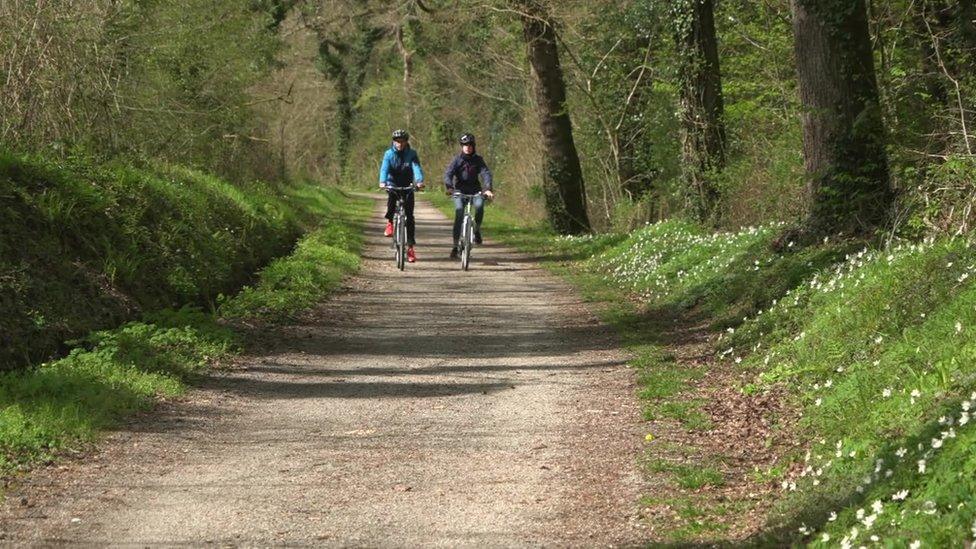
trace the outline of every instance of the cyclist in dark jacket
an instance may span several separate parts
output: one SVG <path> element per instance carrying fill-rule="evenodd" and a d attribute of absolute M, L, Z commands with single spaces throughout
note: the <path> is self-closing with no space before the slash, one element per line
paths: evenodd
<path fill-rule="evenodd" d="M 409 135 L 405 130 L 397 129 L 392 134 L 393 143 L 384 155 L 380 168 L 379 179 L 380 187 L 410 188 L 416 182 L 418 190 L 423 188 L 424 176 L 418 154 L 409 146 Z M 416 256 L 414 248 L 415 242 L 414 193 L 410 192 L 405 194 L 404 208 L 407 219 L 407 237 L 408 241 L 407 260 L 412 263 L 416 261 Z M 388 238 L 393 235 L 393 218 L 396 206 L 396 197 L 394 193 L 390 193 L 386 213 L 387 224 L 384 233 Z"/>
<path fill-rule="evenodd" d="M 475 243 L 482 244 L 481 227 L 484 214 L 484 198 L 493 199 L 492 180 L 492 175 L 483 158 L 475 153 L 476 144 L 474 135 L 466 133 L 460 137 L 461 153 L 454 158 L 448 166 L 445 172 L 444 179 L 447 194 L 451 195 L 455 193 L 475 195 L 472 199 L 472 205 L 475 210 Z M 451 252 L 451 257 L 456 258 L 458 254 L 458 244 L 466 199 L 460 196 L 454 196 L 455 216 L 453 230 L 453 238 L 454 246 Z"/>

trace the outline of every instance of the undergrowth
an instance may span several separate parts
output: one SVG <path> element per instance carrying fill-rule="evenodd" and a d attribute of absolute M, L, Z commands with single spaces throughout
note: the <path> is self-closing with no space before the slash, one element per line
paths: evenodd
<path fill-rule="evenodd" d="M 121 300 L 132 299 L 147 307 L 182 299 L 186 304 L 178 309 L 162 308 L 113 329 L 97 330 L 62 344 L 71 351 L 60 359 L 0 373 L 0 472 L 10 472 L 80 448 L 122 418 L 184 391 L 196 371 L 237 351 L 243 342 L 224 319 L 257 318 L 280 320 L 311 306 L 334 289 L 343 276 L 357 268 L 361 242 L 359 221 L 369 212 L 369 201 L 353 199 L 338 190 L 309 183 L 291 185 L 276 198 L 264 204 L 265 195 L 251 193 L 214 178 L 179 168 L 166 168 L 183 178 L 151 184 L 180 187 L 190 180 L 203 180 L 206 192 L 235 203 L 225 214 L 237 213 L 242 219 L 221 219 L 219 211 L 208 217 L 202 209 L 214 203 L 195 194 L 202 189 L 162 191 L 173 202 L 162 206 L 135 196 L 123 199 L 148 201 L 137 209 L 118 214 L 134 216 L 124 221 L 91 213 L 94 204 L 112 209 L 124 197 L 98 187 L 102 180 L 73 179 L 78 173 L 45 172 L 50 188 L 38 190 L 39 195 L 3 202 L 40 204 L 45 194 L 70 195 L 42 225 L 46 242 L 20 247 L 17 253 L 32 265 L 59 266 L 69 261 L 48 255 L 74 241 L 83 243 L 77 260 L 106 266 L 118 254 L 143 252 L 124 243 L 120 251 L 112 247 L 129 237 L 167 240 L 145 251 L 126 274 L 115 271 L 113 282 L 131 284 Z M 157 266 L 164 257 L 194 250 L 203 255 L 210 250 L 214 266 L 203 257 L 185 259 L 185 265 L 200 267 L 185 294 L 163 287 L 166 300 L 140 294 L 140 287 L 172 277 L 175 271 Z M 62 292 L 48 298 L 74 300 L 79 311 L 104 295 L 70 295 L 77 281 L 60 279 L 64 272 L 50 271 L 24 293 L 10 292 L 16 304 L 39 308 L 47 302 L 27 303 L 24 296 L 47 289 Z M 258 256 L 272 253 L 278 242 L 304 227 L 311 229 L 289 255 L 277 258 L 256 274 L 236 271 L 256 263 Z M 256 281 L 229 298 L 216 291 L 223 286 L 212 281 L 228 268 L 235 272 L 231 278 Z M 19 334 L 6 334 L 17 346 L 44 345 L 47 340 L 29 336 L 41 332 L 42 324 Z M 221 303 L 216 311 L 194 304 L 204 288 L 207 300 Z M 253 239 L 270 238 L 260 253 L 245 249 Z M 77 325 L 50 334 L 75 333 L 86 323 L 79 320 Z M 23 232 L 31 226 L 24 218 L 6 218 L 5 223 L 21 222 Z M 59 315 L 65 311 L 49 307 L 44 314 Z M 13 240 L 6 240 L 5 254 L 15 247 Z M 57 219 L 72 217 L 70 224 L 59 225 Z M 126 193 L 145 190 L 128 186 Z M 145 274 L 150 280 L 128 279 Z M 237 230 L 253 235 L 234 236 Z M 171 229 L 183 235 L 161 233 Z M 157 267 L 163 272 L 143 272 Z M 95 219 L 72 219 L 86 215 Z"/>
<path fill-rule="evenodd" d="M 699 322 L 709 327 L 717 344 L 712 361 L 728 361 L 754 380 L 739 389 L 748 394 L 775 389 L 783 393 L 800 418 L 798 425 L 782 426 L 797 444 L 770 469 L 757 472 L 756 483 L 774 483 L 780 491 L 766 524 L 752 541 L 762 544 L 809 543 L 828 545 L 944 546 L 961 544 L 976 538 L 976 432 L 970 420 L 976 406 L 976 249 L 965 240 L 947 238 L 866 248 L 863 242 L 829 240 L 802 249 L 787 242 L 784 251 L 774 253 L 771 240 L 783 232 L 778 224 L 718 234 L 681 221 L 652 224 L 625 235 L 556 237 L 543 230 L 505 224 L 494 231 L 508 242 L 536 254 L 574 281 L 589 298 L 603 302 L 603 318 L 616 326 L 629 350 L 633 351 L 647 419 L 672 418 L 690 429 L 709 429 L 688 389 L 701 375 L 670 358 L 663 321 Z M 696 520 L 677 521 L 664 537 L 672 541 L 717 540 L 736 515 L 720 516 L 702 507 L 694 514 L 685 500 L 682 509 Z M 706 486 L 694 480 L 684 465 L 659 466 L 657 473 L 670 473 L 679 487 Z M 490 220 L 484 233 L 492 235 Z"/>

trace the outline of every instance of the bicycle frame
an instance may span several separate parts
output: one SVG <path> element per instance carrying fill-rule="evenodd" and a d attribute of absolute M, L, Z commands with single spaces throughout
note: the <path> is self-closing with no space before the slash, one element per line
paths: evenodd
<path fill-rule="evenodd" d="M 383 187 L 388 193 L 396 194 L 396 207 L 393 220 L 394 230 L 394 235 L 393 243 L 395 262 L 397 269 L 404 270 L 406 261 L 407 241 L 407 236 L 405 206 L 405 197 L 407 192 L 414 192 L 416 189 L 416 185 L 409 187 Z"/>
<path fill-rule="evenodd" d="M 452 197 L 460 197 L 465 202 L 459 246 L 459 252 L 462 270 L 467 271 L 469 267 L 471 251 L 474 246 L 474 234 L 477 229 L 472 213 L 472 203 L 474 198 L 484 194 L 479 192 L 475 194 L 453 193 Z"/>

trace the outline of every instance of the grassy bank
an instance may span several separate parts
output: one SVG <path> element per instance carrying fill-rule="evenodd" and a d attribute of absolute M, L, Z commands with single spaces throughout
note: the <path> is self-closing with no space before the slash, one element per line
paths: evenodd
<path fill-rule="evenodd" d="M 121 163 L 96 163 L 85 160 L 55 162 L 36 157 L 0 153 L 0 317 L 0 370 L 41 362 L 67 350 L 64 341 L 138 317 L 139 313 L 191 303 L 211 309 L 218 295 L 231 293 L 250 280 L 259 267 L 288 251 L 315 214 L 290 196 L 296 189 L 257 182 L 234 184 L 188 168 L 162 165 L 137 166 Z"/>
<path fill-rule="evenodd" d="M 116 274 L 115 286 L 102 289 L 120 302 L 133 301 L 142 309 L 182 302 L 185 307 L 145 313 L 118 328 L 93 331 L 78 339 L 58 343 L 72 349 L 64 358 L 0 374 L 0 472 L 28 466 L 81 446 L 124 416 L 182 392 L 197 371 L 237 351 L 241 338 L 221 320 L 228 318 L 282 319 L 311 305 L 333 290 L 342 277 L 358 267 L 360 240 L 359 221 L 368 214 L 370 202 L 351 198 L 337 190 L 309 184 L 279 189 L 272 198 L 270 186 L 258 187 L 267 193 L 248 194 L 204 175 L 173 169 L 199 182 L 185 205 L 178 189 L 152 198 L 117 195 L 116 200 L 146 200 L 124 217 L 130 221 L 114 223 L 111 215 L 77 223 L 103 233 L 74 233 L 80 226 L 68 225 L 60 228 L 53 220 L 41 221 L 47 240 L 20 253 L 35 265 L 60 267 L 58 259 L 45 255 L 53 250 L 67 250 L 68 242 L 79 239 L 89 243 L 77 252 L 88 267 L 112 263 L 95 252 L 110 251 L 109 256 L 133 253 L 132 270 Z M 26 288 L 40 295 L 45 290 L 62 292 L 38 304 L 75 299 L 78 309 L 100 306 L 103 293 L 72 295 L 78 280 L 58 278 L 59 270 L 50 271 Z M 28 337 L 41 332 L 49 339 L 136 314 L 134 310 L 122 309 L 117 316 L 107 315 L 85 322 L 80 314 L 71 331 L 44 332 L 36 325 L 11 341 L 22 348 L 46 339 Z M 94 204 L 105 205 L 105 189 L 96 189 L 79 208 L 65 206 L 59 215 L 91 213 Z M 291 252 L 271 261 L 258 274 L 237 271 L 268 260 L 277 248 L 287 251 L 285 241 L 307 231 Z M 173 272 L 196 273 L 193 285 L 150 288 L 151 284 L 175 280 Z M 42 201 L 46 191 L 59 196 L 69 192 L 59 187 L 6 202 L 23 205 Z M 244 218 L 221 219 L 219 210 L 208 217 L 205 210 L 216 201 Z M 160 266 L 161 257 L 186 252 L 193 256 L 168 269 Z M 149 248 L 125 247 L 116 254 L 111 246 L 133 235 Z M 221 291 L 234 288 L 232 281 L 254 281 L 228 298 Z M 168 209 L 153 209 L 152 201 L 169 196 Z M 47 315 L 64 314 L 63 309 L 45 309 Z M 260 252 L 245 249 L 250 243 L 263 248 Z M 219 273 L 232 273 L 218 285 Z M 179 178 L 170 185 L 191 185 Z M 181 231 L 186 241 L 166 230 Z M 23 293 L 7 293 L 24 302 Z M 166 240 L 153 248 L 152 239 Z M 209 253 L 215 265 L 204 260 Z M 142 273 L 151 279 L 136 280 Z M 165 272 L 149 272 L 155 266 Z M 139 294 L 145 288 L 151 295 Z"/>
<path fill-rule="evenodd" d="M 616 326 L 634 358 L 649 426 L 647 472 L 669 487 L 645 499 L 645 506 L 668 509 L 657 529 L 662 542 L 751 540 L 757 543 L 797 543 L 907 546 L 917 540 L 924 546 L 958 545 L 976 536 L 976 453 L 972 450 L 976 435 L 970 417 L 976 407 L 976 296 L 976 248 L 961 239 L 895 244 L 884 249 L 866 250 L 863 243 L 826 241 L 817 246 L 774 253 L 769 243 L 781 230 L 776 225 L 716 234 L 676 221 L 650 225 L 625 235 L 559 237 L 490 212 L 484 233 L 541 256 L 599 305 L 603 318 Z M 763 423 L 755 441 L 729 439 L 737 407 L 747 408 L 755 424 Z M 728 466 L 722 444 L 754 444 L 759 450 L 751 469 Z M 681 354 L 694 346 L 705 357 L 690 358 Z M 665 435 L 655 430 L 667 425 L 681 426 Z M 688 343 L 691 330 L 702 334 L 697 344 Z M 746 497 L 747 492 L 765 494 L 758 502 Z"/>

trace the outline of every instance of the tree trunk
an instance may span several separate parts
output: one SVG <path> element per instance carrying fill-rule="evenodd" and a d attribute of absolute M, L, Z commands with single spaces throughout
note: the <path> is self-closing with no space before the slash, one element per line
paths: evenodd
<path fill-rule="evenodd" d="M 804 107 L 803 122 L 804 155 L 811 199 L 807 230 L 817 234 L 844 232 L 867 234 L 884 223 L 895 196 L 890 186 L 884 135 L 865 4 L 860 0 L 791 0 L 794 16 L 795 49 L 800 97 Z"/>
<path fill-rule="evenodd" d="M 345 172 L 351 138 L 353 100 L 350 93 L 348 71 L 345 63 L 341 56 L 340 48 L 329 40 L 320 38 L 319 51 L 320 70 L 334 83 L 336 95 L 336 144 L 335 149 L 336 159 L 341 173 Z"/>
<path fill-rule="evenodd" d="M 528 48 L 528 56 L 535 79 L 536 102 L 545 149 L 545 165 L 543 181 L 546 208 L 551 226 L 561 234 L 577 234 L 589 231 L 590 226 L 586 208 L 585 190 L 580 163 L 573 136 L 571 121 L 566 105 L 566 90 L 558 55 L 555 32 L 545 7 L 538 0 L 514 0 L 516 8 L 521 11 L 524 35 Z"/>
<path fill-rule="evenodd" d="M 712 0 L 679 0 L 679 10 L 673 15 L 677 28 L 677 43 L 681 70 L 682 154 L 685 177 L 695 196 L 695 206 L 697 215 L 703 222 L 711 217 L 718 198 L 718 192 L 711 178 L 724 167 L 726 138 L 723 117 L 724 110 L 717 39 L 714 21 L 714 6 Z"/>
<path fill-rule="evenodd" d="M 915 8 L 912 18 L 921 56 L 921 66 L 927 93 L 932 96 L 939 105 L 946 105 L 949 100 L 949 93 L 945 86 L 944 75 L 938 61 L 938 57 L 932 42 L 938 38 L 932 35 L 931 25 L 928 21 L 929 14 L 927 9 L 927 4 L 924 2 Z"/>
<path fill-rule="evenodd" d="M 976 57 L 976 5 L 973 0 L 959 0 L 957 17 L 959 22 L 960 34 L 969 53 L 971 63 Z"/>

